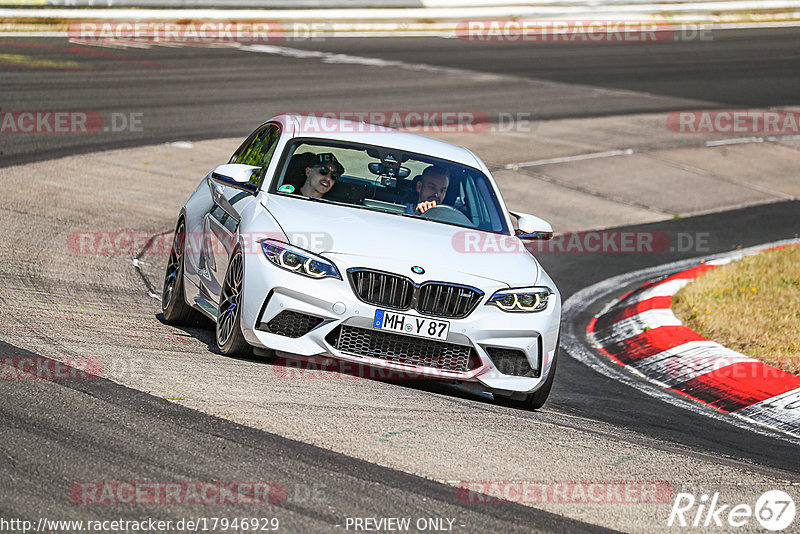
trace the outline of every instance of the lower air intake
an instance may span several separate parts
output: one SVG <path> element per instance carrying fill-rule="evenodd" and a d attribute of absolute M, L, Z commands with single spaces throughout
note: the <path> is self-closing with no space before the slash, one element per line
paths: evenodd
<path fill-rule="evenodd" d="M 275 334 L 292 338 L 298 338 L 306 334 L 321 324 L 325 319 L 293 311 L 282 311 L 267 323 L 260 323 L 259 329 Z"/>
<path fill-rule="evenodd" d="M 376 358 L 396 363 L 434 368 L 445 371 L 460 372 L 468 371 L 480 365 L 476 351 L 472 347 L 373 330 L 343 325 L 333 330 L 325 339 L 337 349 L 348 354 Z"/>
<path fill-rule="evenodd" d="M 489 347 L 486 350 L 498 371 L 507 375 L 523 377 L 532 377 L 536 378 L 540 376 L 540 370 L 532 368 L 524 352 L 516 349 Z"/>

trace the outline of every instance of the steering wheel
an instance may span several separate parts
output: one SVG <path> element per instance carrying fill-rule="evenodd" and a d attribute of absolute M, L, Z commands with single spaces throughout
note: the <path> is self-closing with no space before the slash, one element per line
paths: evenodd
<path fill-rule="evenodd" d="M 474 223 L 466 216 L 462 212 L 455 208 L 447 205 L 438 205 L 429 209 L 420 215 L 420 217 L 431 220 L 442 222 L 474 227 Z"/>

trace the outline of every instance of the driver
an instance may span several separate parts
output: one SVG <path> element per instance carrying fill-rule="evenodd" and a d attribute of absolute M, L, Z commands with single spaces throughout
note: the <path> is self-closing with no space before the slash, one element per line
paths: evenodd
<path fill-rule="evenodd" d="M 331 190 L 335 183 L 344 171 L 344 168 L 332 153 L 314 154 L 311 159 L 306 165 L 303 171 L 305 180 L 300 189 L 300 193 L 305 196 L 321 198 Z"/>
<path fill-rule="evenodd" d="M 431 165 L 422 172 L 421 178 L 416 185 L 417 202 L 406 204 L 408 214 L 421 214 L 433 207 L 443 202 L 448 188 L 450 172 L 447 168 L 435 165 Z"/>

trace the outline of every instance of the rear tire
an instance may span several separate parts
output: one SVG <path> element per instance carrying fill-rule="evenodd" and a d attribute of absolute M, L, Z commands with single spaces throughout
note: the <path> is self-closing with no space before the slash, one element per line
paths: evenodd
<path fill-rule="evenodd" d="M 175 325 L 189 325 L 195 323 L 198 318 L 198 313 L 186 303 L 183 278 L 184 268 L 185 237 L 186 233 L 184 220 L 180 218 L 176 229 L 166 271 L 161 300 L 163 316 L 167 323 Z"/>
<path fill-rule="evenodd" d="M 234 356 L 250 355 L 252 348 L 245 340 L 241 330 L 241 295 L 243 284 L 243 256 L 241 250 L 237 249 L 231 258 L 222 288 L 215 329 L 217 346 L 222 354 Z"/>

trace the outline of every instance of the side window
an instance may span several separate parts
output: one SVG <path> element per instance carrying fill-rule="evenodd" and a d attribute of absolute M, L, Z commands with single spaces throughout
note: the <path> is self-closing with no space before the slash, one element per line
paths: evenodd
<path fill-rule="evenodd" d="M 257 138 L 267 127 L 266 125 L 261 127 L 256 131 L 250 134 L 246 140 L 237 149 L 231 157 L 228 162 L 230 164 L 238 163 L 242 163 L 241 159 L 243 154 L 248 151 L 253 144 Z"/>
<path fill-rule="evenodd" d="M 255 184 L 259 183 L 266 169 L 270 162 L 278 143 L 280 135 L 280 131 L 279 127 L 273 124 L 267 124 L 258 130 L 247 139 L 234 154 L 230 159 L 229 163 L 243 164 L 262 167 L 261 171 L 253 174 L 251 182 Z"/>
<path fill-rule="evenodd" d="M 477 194 L 478 205 L 482 228 L 493 231 L 502 231 L 505 227 L 501 214 L 497 200 L 487 180 L 483 177 L 476 179 L 471 179 Z"/>

